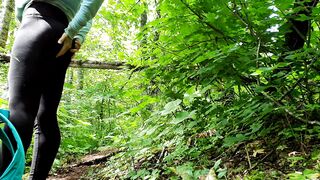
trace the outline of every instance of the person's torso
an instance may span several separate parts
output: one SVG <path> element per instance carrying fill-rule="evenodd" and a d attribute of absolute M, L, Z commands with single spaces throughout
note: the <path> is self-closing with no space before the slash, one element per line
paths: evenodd
<path fill-rule="evenodd" d="M 66 15 L 69 21 L 71 20 L 79 9 L 80 5 L 82 0 L 33 0 L 33 1 L 45 2 L 53 5 L 57 7 L 63 11 Z M 18 10 L 18 11 L 22 11 L 32 2 L 32 0 L 20 0 L 16 0 L 16 6 Z"/>

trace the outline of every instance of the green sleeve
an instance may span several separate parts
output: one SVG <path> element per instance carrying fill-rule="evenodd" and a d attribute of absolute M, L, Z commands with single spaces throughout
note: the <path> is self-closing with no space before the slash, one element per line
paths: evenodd
<path fill-rule="evenodd" d="M 89 21 L 88 21 L 86 25 L 82 28 L 80 30 L 76 36 L 73 38 L 75 38 L 79 39 L 82 44 L 85 40 L 85 38 L 90 29 L 92 25 L 92 20 L 91 20 Z"/>
<path fill-rule="evenodd" d="M 79 11 L 77 12 L 75 16 L 71 21 L 68 26 L 65 30 L 65 33 L 72 39 L 78 34 L 83 27 L 87 25 L 87 24 L 96 14 L 103 2 L 103 0 L 83 0 L 80 7 Z"/>
<path fill-rule="evenodd" d="M 30 0 L 23 1 L 21 0 L 15 0 L 15 8 L 16 18 L 20 21 L 22 20 L 23 12 L 25 8 L 25 7 L 29 2 L 30 4 Z"/>
<path fill-rule="evenodd" d="M 22 17 L 23 11 L 24 8 L 18 8 L 17 6 L 15 13 L 16 11 L 16 16 L 19 21 L 21 22 L 22 21 Z"/>

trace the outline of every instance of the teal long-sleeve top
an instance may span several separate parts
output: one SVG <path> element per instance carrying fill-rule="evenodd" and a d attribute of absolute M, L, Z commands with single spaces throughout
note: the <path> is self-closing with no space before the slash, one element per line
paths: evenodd
<path fill-rule="evenodd" d="M 45 2 L 55 6 L 62 10 L 66 15 L 69 21 L 69 26 L 65 29 L 65 33 L 72 39 L 77 37 L 82 43 L 84 40 L 86 35 L 91 27 L 92 19 L 96 14 L 103 2 L 103 0 L 35 0 L 33 1 Z M 23 13 L 25 9 L 29 6 L 32 0 L 15 0 L 16 6 L 16 15 L 18 20 L 22 20 Z"/>

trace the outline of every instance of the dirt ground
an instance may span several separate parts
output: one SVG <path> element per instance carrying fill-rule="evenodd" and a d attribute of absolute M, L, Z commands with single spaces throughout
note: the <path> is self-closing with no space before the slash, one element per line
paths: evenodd
<path fill-rule="evenodd" d="M 87 166 L 79 166 L 81 167 L 68 168 L 60 170 L 56 173 L 48 178 L 48 180 L 76 180 L 83 179 L 82 177 L 86 175 L 87 172 L 89 167 Z"/>
<path fill-rule="evenodd" d="M 86 176 L 89 172 L 98 168 L 102 168 L 104 164 L 108 159 L 119 151 L 118 149 L 108 149 L 97 153 L 91 154 L 84 157 L 78 162 L 72 165 L 64 167 L 65 168 L 60 169 L 55 173 L 50 176 L 47 180 L 79 180 L 84 179 L 82 180 L 91 179 L 95 179 L 93 178 L 86 178 Z"/>

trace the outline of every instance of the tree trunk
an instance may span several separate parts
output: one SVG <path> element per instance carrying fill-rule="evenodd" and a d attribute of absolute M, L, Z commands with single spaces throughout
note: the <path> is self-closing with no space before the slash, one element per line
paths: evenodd
<path fill-rule="evenodd" d="M 156 19 L 160 19 L 161 17 L 161 12 L 159 7 L 160 3 L 160 2 L 157 1 L 159 0 L 155 0 L 154 3 L 155 3 L 156 11 Z M 158 41 L 160 37 L 160 33 L 157 31 L 155 31 L 154 40 L 153 38 L 154 42 Z"/>
<path fill-rule="evenodd" d="M 292 19 L 291 17 L 288 22 L 290 26 L 290 31 L 286 34 L 285 39 L 286 40 L 285 47 L 288 51 L 292 51 L 297 50 L 303 48 L 304 45 L 307 40 L 307 37 L 310 31 L 311 25 L 311 20 L 299 21 L 294 19 L 297 17 L 302 15 L 309 16 L 310 16 L 313 8 L 318 4 L 319 0 L 312 0 L 311 2 L 307 2 L 304 0 L 296 0 L 294 7 L 297 8 L 302 7 L 301 10 L 296 13 L 292 15 Z"/>
<path fill-rule="evenodd" d="M 147 3 L 145 3 L 141 4 L 145 7 L 145 9 L 141 15 L 140 20 L 140 25 L 141 31 L 144 31 L 144 29 L 147 23 L 148 18 L 147 11 L 148 7 Z M 143 34 L 143 37 L 140 44 L 140 47 L 144 47 L 147 43 L 147 39 L 146 34 Z"/>
<path fill-rule="evenodd" d="M 74 69 L 70 69 L 67 71 L 66 78 L 66 83 L 70 85 L 71 86 L 73 85 L 74 73 Z M 65 97 L 65 99 L 68 105 L 72 104 L 71 103 L 71 99 L 72 100 L 70 95 L 68 94 L 66 94 Z"/>
<path fill-rule="evenodd" d="M 73 69 L 70 69 L 67 74 L 67 83 L 71 85 L 73 85 L 73 81 L 74 77 Z"/>
<path fill-rule="evenodd" d="M 0 24 L 0 48 L 4 49 L 6 45 L 6 43 L 8 36 L 10 24 L 12 17 L 12 16 L 14 9 L 14 0 L 4 0 L 4 1 L 1 7 Z"/>
<path fill-rule="evenodd" d="M 84 70 L 82 69 L 77 69 L 77 88 L 78 90 L 82 90 L 83 89 L 84 75 Z"/>

